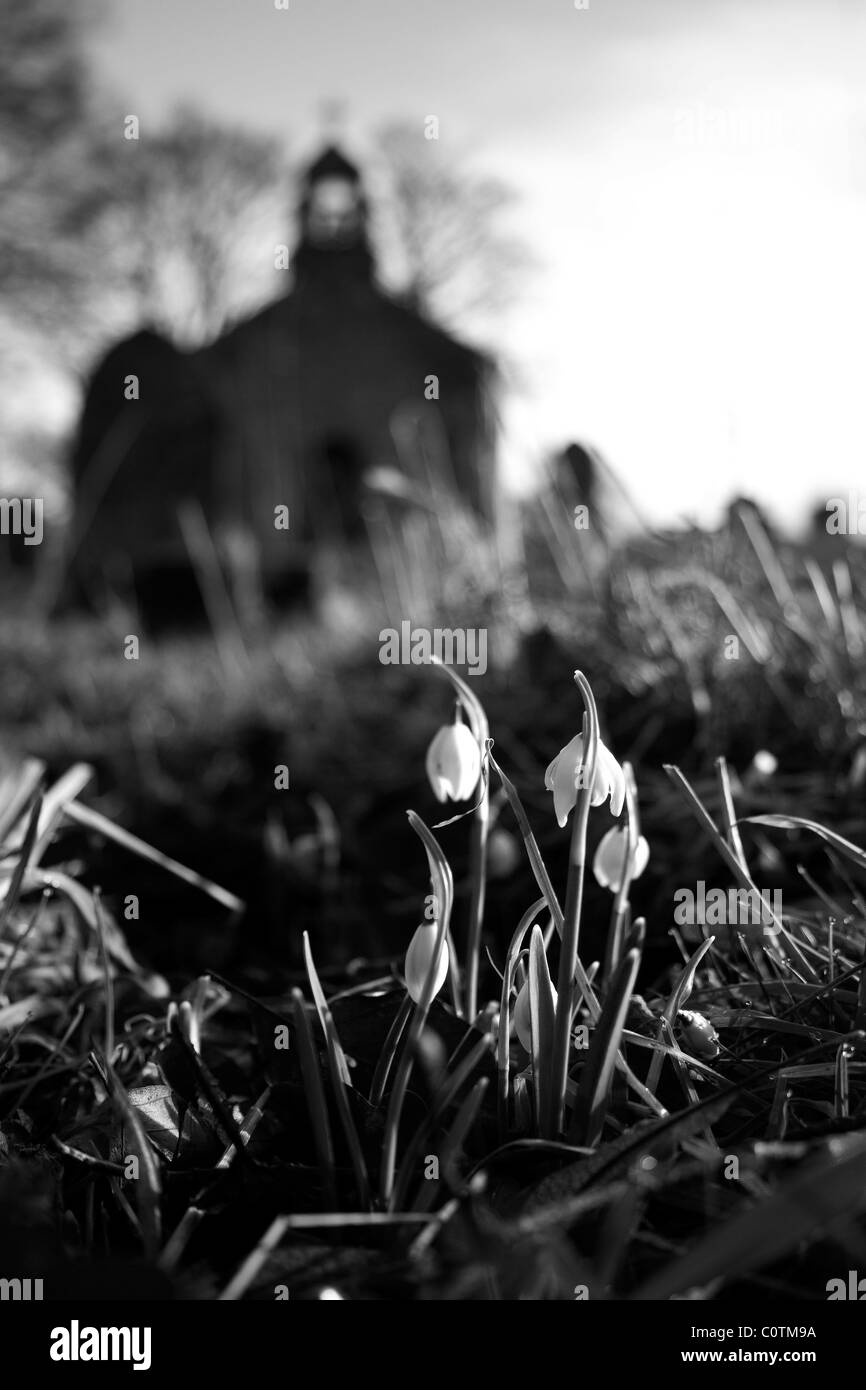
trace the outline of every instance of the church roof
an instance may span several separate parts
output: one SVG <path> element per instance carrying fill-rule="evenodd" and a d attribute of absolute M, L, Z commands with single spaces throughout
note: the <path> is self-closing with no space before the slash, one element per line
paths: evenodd
<path fill-rule="evenodd" d="M 360 183 L 360 173 L 357 167 L 343 155 L 341 151 L 332 145 L 327 147 L 309 166 L 304 177 L 304 182 L 308 185 L 325 178 L 336 177 L 344 178 L 356 183 Z"/>

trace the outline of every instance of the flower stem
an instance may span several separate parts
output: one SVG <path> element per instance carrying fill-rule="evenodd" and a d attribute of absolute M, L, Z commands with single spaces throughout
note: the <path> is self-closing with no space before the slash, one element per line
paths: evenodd
<path fill-rule="evenodd" d="M 473 816 L 470 851 L 471 892 L 466 952 L 466 980 L 465 985 L 466 1017 L 469 1022 L 473 1021 L 477 1012 L 478 978 L 486 889 L 487 842 L 489 825 L 489 774 L 486 766 L 482 771 L 483 793 Z"/>
<path fill-rule="evenodd" d="M 630 891 L 640 832 L 637 804 L 637 796 L 632 765 L 627 761 L 623 765 L 627 814 L 624 856 L 620 874 L 619 887 L 615 894 L 602 976 L 602 992 L 607 993 L 622 954 Z"/>
<path fill-rule="evenodd" d="M 579 671 L 574 675 L 584 701 L 583 744 L 584 759 L 580 769 L 579 785 L 573 823 L 558 976 L 550 1092 L 550 1112 L 546 1119 L 547 1138 L 552 1138 L 564 1131 L 564 1125 L 572 1012 L 572 983 L 576 967 L 585 870 L 587 828 L 594 784 L 598 747 L 598 717 L 594 698 L 588 683 Z"/>

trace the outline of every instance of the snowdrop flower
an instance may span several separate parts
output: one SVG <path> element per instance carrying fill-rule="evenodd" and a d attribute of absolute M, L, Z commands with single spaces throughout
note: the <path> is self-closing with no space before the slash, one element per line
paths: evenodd
<path fill-rule="evenodd" d="M 718 1036 L 711 1022 L 697 1011 L 681 1010 L 678 1014 L 677 1021 L 682 1033 L 683 1042 L 695 1057 L 705 1060 L 713 1060 L 719 1052 Z"/>
<path fill-rule="evenodd" d="M 424 921 L 419 926 L 413 936 L 406 954 L 404 972 L 408 992 L 415 1003 L 420 1001 L 435 947 L 438 930 L 437 924 L 433 921 Z M 432 999 L 441 989 L 447 976 L 449 965 L 449 951 L 447 938 L 443 940 L 435 972 Z"/>
<path fill-rule="evenodd" d="M 426 769 L 434 794 L 441 803 L 448 798 L 457 801 L 467 800 L 475 790 L 481 774 L 481 755 L 478 743 L 471 731 L 457 715 L 453 723 L 442 727 L 433 738 L 426 755 Z"/>
<path fill-rule="evenodd" d="M 546 789 L 553 792 L 555 813 L 560 827 L 564 827 L 570 812 L 576 805 L 579 775 L 583 769 L 583 735 L 579 734 L 555 757 L 546 770 L 544 782 Z M 625 798 L 625 778 L 622 768 L 599 737 L 591 800 L 591 806 L 599 806 L 609 797 L 613 816 L 620 816 Z"/>
<path fill-rule="evenodd" d="M 622 884 L 622 871 L 625 858 L 628 832 L 626 826 L 613 826 L 602 838 L 597 847 L 593 862 L 593 873 L 600 886 L 607 888 L 614 893 L 619 892 Z M 645 838 L 640 835 L 632 858 L 630 878 L 635 880 L 642 874 L 648 862 L 649 856 L 649 846 Z"/>
<path fill-rule="evenodd" d="M 518 993 L 513 1012 L 513 1024 L 519 1040 L 525 1051 L 531 1054 L 531 1030 L 529 985 L 528 980 Z M 558 995 L 556 989 L 551 985 L 551 996 L 553 1005 L 555 1010 Z"/>

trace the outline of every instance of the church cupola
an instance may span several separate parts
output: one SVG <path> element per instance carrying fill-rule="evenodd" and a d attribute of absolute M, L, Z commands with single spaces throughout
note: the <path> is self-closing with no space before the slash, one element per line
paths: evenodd
<path fill-rule="evenodd" d="M 303 179 L 300 212 L 302 244 L 324 250 L 340 251 L 366 242 L 366 205 L 358 169 L 336 147 L 330 146 L 308 167 Z"/>
<path fill-rule="evenodd" d="M 373 261 L 367 237 L 367 206 L 358 169 L 335 146 L 329 146 L 307 169 L 302 178 L 299 210 L 300 236 L 292 259 L 296 286 L 327 297 L 345 293 L 353 287 L 369 284 L 373 277 Z"/>

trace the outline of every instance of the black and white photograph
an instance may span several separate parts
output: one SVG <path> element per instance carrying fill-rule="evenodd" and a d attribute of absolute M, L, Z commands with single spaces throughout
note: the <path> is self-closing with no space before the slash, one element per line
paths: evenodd
<path fill-rule="evenodd" d="M 637 1376 L 718 1363 L 806 1364 L 829 1380 L 863 1342 L 852 1304 L 866 1294 L 866 0 L 0 0 L 0 1333 L 25 1339 L 31 1373 L 90 1376 L 94 1362 L 163 1377 L 193 1327 L 200 1374 L 251 1377 L 308 1328 L 309 1302 L 563 1302 L 579 1363 Z M 375 1356 L 400 1336 L 364 1323 Z"/>

